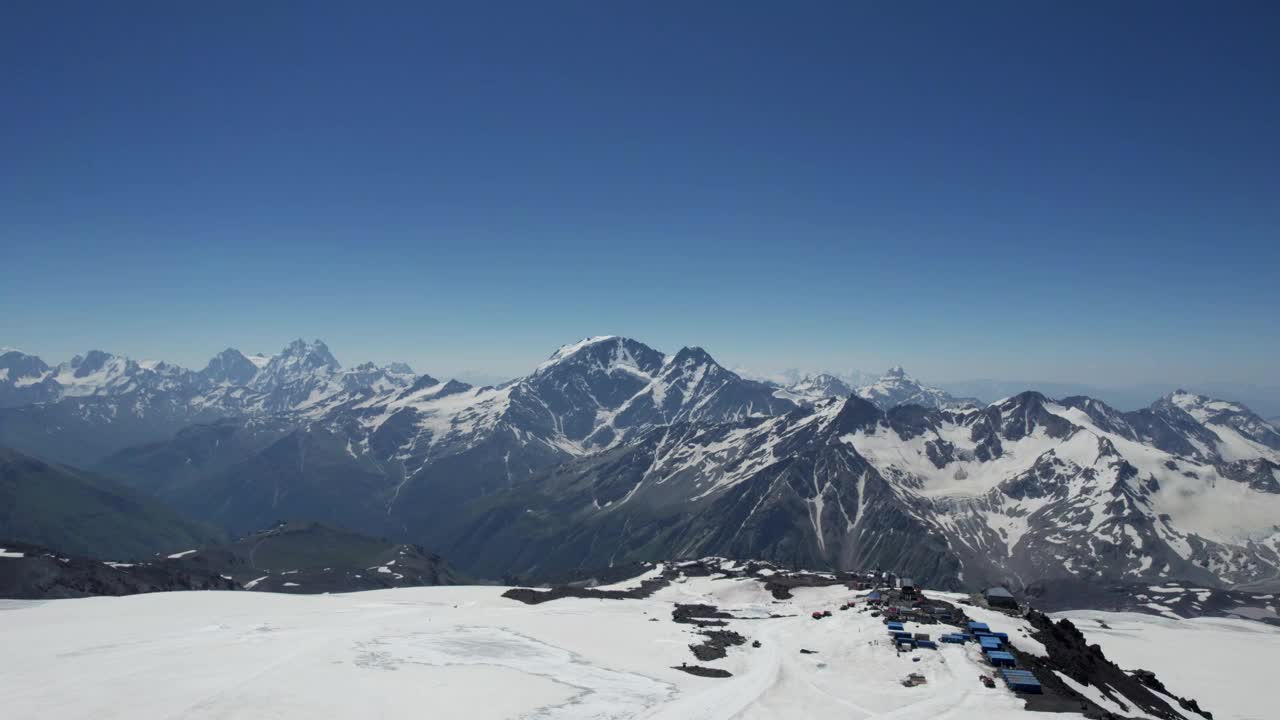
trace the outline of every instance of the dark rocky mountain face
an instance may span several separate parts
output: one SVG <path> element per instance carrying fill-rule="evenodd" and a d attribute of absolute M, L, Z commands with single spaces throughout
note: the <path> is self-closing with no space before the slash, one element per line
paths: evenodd
<path fill-rule="evenodd" d="M 132 563 L 110 562 L 65 554 L 37 545 L 0 540 L 0 599 L 55 599 L 98 596 L 120 596 L 154 592 L 167 592 L 191 590 L 237 590 L 241 587 L 236 581 L 206 570 L 190 567 L 176 561 L 162 560 Z"/>
<path fill-rule="evenodd" d="M 172 553 L 139 558 L 129 562 L 106 561 L 67 554 L 28 543 L 0 540 L 0 598 L 46 599 L 186 590 L 247 590 L 301 594 L 314 594 L 390 588 L 460 584 L 465 581 L 445 560 L 414 545 L 403 545 L 312 522 L 289 522 L 250 534 L 232 543 L 217 543 Z"/>
<path fill-rule="evenodd" d="M 398 544 L 315 522 L 285 522 L 265 530 L 247 535 L 233 543 L 203 547 L 176 558 L 182 567 L 231 579 L 247 590 L 301 594 L 314 594 L 390 588 L 463 584 L 467 580 L 455 571 L 444 559 L 415 545 Z"/>
<path fill-rule="evenodd" d="M 1280 615 L 1276 612 L 1275 593 L 1243 589 L 1227 590 L 1181 581 L 1165 581 L 1160 583 L 1083 581 L 1072 579 L 1061 579 L 1033 583 L 1023 591 L 1027 599 L 1045 613 L 1084 608 L 1121 612 L 1132 612 L 1189 618 L 1200 617 L 1220 617 L 1248 619 L 1280 626 Z"/>

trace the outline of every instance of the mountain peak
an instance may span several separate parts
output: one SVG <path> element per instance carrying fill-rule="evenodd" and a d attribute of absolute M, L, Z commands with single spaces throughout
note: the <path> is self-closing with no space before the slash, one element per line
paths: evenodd
<path fill-rule="evenodd" d="M 817 373 L 804 375 L 806 376 L 800 382 L 823 383 L 843 382 L 840 378 L 830 373 L 824 372 Z"/>
<path fill-rule="evenodd" d="M 877 382 L 857 388 L 855 393 L 885 410 L 900 405 L 916 405 L 932 408 L 962 407 L 978 404 L 966 398 L 956 398 L 941 389 L 927 386 L 907 374 L 901 366 L 894 366 L 889 369 Z"/>
<path fill-rule="evenodd" d="M 41 375 L 49 371 L 48 365 L 40 358 L 34 355 L 30 355 L 17 350 L 10 349 L 0 353 L 0 369 L 9 370 L 8 377 L 12 379 L 19 377 Z"/>
<path fill-rule="evenodd" d="M 537 371 L 541 371 L 575 355 L 587 349 L 610 341 L 619 340 L 618 336 L 611 335 L 590 336 L 576 342 L 567 344 L 560 347 L 545 361 L 538 366 Z"/>
<path fill-rule="evenodd" d="M 105 363 L 111 359 L 113 355 L 104 351 L 94 349 L 89 351 L 84 355 L 75 355 L 71 361 L 71 367 L 78 370 L 85 368 L 87 372 L 91 372 L 102 367 Z"/>
<path fill-rule="evenodd" d="M 1027 390 L 1005 399 L 994 404 L 1004 409 L 1011 409 L 1021 407 L 1026 407 L 1039 406 L 1048 402 L 1048 398 L 1040 392 L 1035 390 Z"/>
<path fill-rule="evenodd" d="M 688 364 L 704 365 L 705 364 L 718 364 L 707 351 L 700 347 L 683 347 L 672 359 L 672 363 L 681 365 Z"/>
<path fill-rule="evenodd" d="M 285 364 L 304 364 L 310 368 L 326 367 L 331 370 L 339 370 L 341 366 L 323 341 L 317 339 L 310 343 L 300 338 L 288 344 L 279 355 L 272 359 L 273 362 L 279 361 Z"/>
<path fill-rule="evenodd" d="M 833 426 L 837 435 L 872 430 L 884 417 L 884 411 L 872 402 L 855 394 L 848 397 L 841 404 Z"/>
<path fill-rule="evenodd" d="M 602 370 L 608 372 L 621 368 L 649 376 L 661 366 L 664 357 L 661 353 L 634 339 L 612 335 L 590 337 L 561 347 L 535 369 L 533 375 L 540 375 L 559 367 L 571 367 Z"/>
<path fill-rule="evenodd" d="M 798 381 L 778 391 L 775 395 L 787 399 L 804 404 L 811 404 L 825 398 L 846 398 L 854 392 L 853 388 L 841 379 L 830 373 L 821 372 L 814 374 L 807 374 Z"/>

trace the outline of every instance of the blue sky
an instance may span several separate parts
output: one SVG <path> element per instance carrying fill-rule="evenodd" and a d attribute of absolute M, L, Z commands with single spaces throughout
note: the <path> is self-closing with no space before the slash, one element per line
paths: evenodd
<path fill-rule="evenodd" d="M 0 25 L 0 342 L 59 360 L 92 347 L 198 366 L 223 346 L 272 352 L 296 336 L 324 338 L 343 362 L 405 360 L 434 375 L 522 374 L 561 344 L 588 334 L 627 334 L 665 350 L 701 344 L 729 366 L 880 369 L 899 362 L 920 377 L 943 380 L 983 377 L 1110 382 L 1221 380 L 1276 384 L 1280 341 L 1280 11 L 1274 3 L 977 3 L 630 3 L 295 4 L 135 2 L 11 4 Z"/>

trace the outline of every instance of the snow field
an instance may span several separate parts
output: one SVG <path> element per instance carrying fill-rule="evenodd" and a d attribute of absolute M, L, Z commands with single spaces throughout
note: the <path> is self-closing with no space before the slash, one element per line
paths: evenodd
<path fill-rule="evenodd" d="M 785 718 L 1006 719 L 1025 716 L 1021 700 L 1003 687 L 982 688 L 977 675 L 990 672 L 975 646 L 941 644 L 939 649 L 897 654 L 879 617 L 836 607 L 856 595 L 843 588 L 796 588 L 793 599 L 776 602 L 757 581 L 688 577 L 643 600 L 566 599 L 530 606 L 500 597 L 503 587 L 410 588 L 324 596 L 221 592 L 192 592 L 40 602 L 7 602 L 0 610 L 0 686 L 7 720 L 34 718 L 420 718 L 428 710 L 433 717 L 698 720 Z M 1191 659 L 1202 657 L 1199 647 L 1179 662 L 1174 622 L 1158 618 L 1103 614 L 1115 630 L 1105 631 L 1084 620 L 1081 626 L 1124 666 L 1153 668 L 1173 691 L 1197 697 L 1222 718 L 1260 718 L 1245 696 L 1234 709 L 1209 684 L 1228 680 L 1236 667 L 1229 665 L 1208 680 Z M 738 616 L 727 627 L 749 639 L 721 660 L 698 664 L 687 646 L 701 641 L 696 627 L 671 621 L 675 603 L 709 603 Z M 1280 657 L 1280 633 L 1256 623 L 1193 621 L 1192 637 L 1203 639 L 1213 660 L 1241 637 L 1266 641 L 1254 652 Z M 1009 633 L 1015 645 L 1035 653 L 1037 643 L 1021 636 L 1019 619 L 965 608 Z M 725 679 L 695 677 L 672 667 L 684 663 L 724 668 L 734 675 Z M 908 689 L 899 682 L 912 671 L 924 674 L 928 684 Z M 908 630 L 939 635 L 948 628 L 908 624 Z M 813 621 L 809 613 L 827 608 L 833 617 Z"/>

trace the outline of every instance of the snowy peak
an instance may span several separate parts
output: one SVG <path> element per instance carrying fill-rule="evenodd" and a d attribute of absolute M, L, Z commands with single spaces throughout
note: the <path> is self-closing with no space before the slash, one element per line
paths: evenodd
<path fill-rule="evenodd" d="M 55 368 L 54 380 L 61 386 L 63 395 L 78 397 L 109 394 L 122 394 L 138 389 L 140 378 L 153 371 L 145 370 L 136 362 L 126 357 L 118 356 L 99 350 L 92 350 L 82 356 L 77 354 L 71 361 L 61 364 Z"/>
<path fill-rule="evenodd" d="M 369 388 L 376 392 L 383 392 L 394 389 L 409 387 L 415 383 L 416 379 L 411 370 L 407 372 L 399 372 L 389 367 L 380 367 L 371 362 L 367 362 L 341 372 L 340 381 L 344 389 L 349 391 L 364 388 Z M 401 363 L 400 366 L 407 368 L 408 366 Z"/>
<path fill-rule="evenodd" d="M 1050 438 L 1063 439 L 1070 437 L 1079 427 L 1048 409 L 1049 400 L 1042 394 L 1036 391 L 1026 391 L 992 406 L 1000 412 L 1000 435 L 1006 440 L 1018 440 L 1042 432 Z"/>
<path fill-rule="evenodd" d="M 14 350 L 10 350 L 0 354 L 0 382 L 14 382 L 27 378 L 40 378 L 47 374 L 50 370 L 49 366 L 39 357 Z"/>
<path fill-rule="evenodd" d="M 276 355 L 272 356 L 254 379 L 254 385 L 266 389 L 285 383 L 299 380 L 307 376 L 320 377 L 335 375 L 341 367 L 324 343 L 318 340 L 310 344 L 300 339 L 292 342 Z"/>
<path fill-rule="evenodd" d="M 247 386 L 261 394 L 260 407 L 266 411 L 275 412 L 309 407 L 344 392 L 353 392 L 367 389 L 379 393 L 411 387 L 418 380 L 411 372 L 401 372 L 367 362 L 344 370 L 324 342 L 317 340 L 310 343 L 300 339 L 292 342 L 260 368 Z M 401 369 L 408 369 L 407 365 L 400 364 Z"/>
<path fill-rule="evenodd" d="M 69 366 L 73 371 L 73 375 L 78 378 L 83 378 L 103 370 L 108 364 L 114 361 L 120 372 L 127 372 L 136 368 L 136 364 L 126 358 L 119 358 L 100 350 L 90 350 L 86 355 L 82 356 L 77 355 L 70 361 Z"/>
<path fill-rule="evenodd" d="M 876 383 L 856 388 L 856 394 L 886 410 L 895 406 L 911 404 L 931 408 L 957 408 L 977 405 L 972 399 L 956 398 L 941 389 L 925 386 L 907 374 L 901 366 L 891 367 Z"/>
<path fill-rule="evenodd" d="M 1152 407 L 1156 409 L 1176 408 L 1194 417 L 1198 422 L 1208 423 L 1224 417 L 1239 414 L 1252 414 L 1247 407 L 1239 404 L 1211 398 L 1180 389 L 1157 400 Z"/>
<path fill-rule="evenodd" d="M 774 395 L 803 405 L 811 405 L 825 398 L 844 398 L 850 396 L 854 392 L 853 388 L 836 376 L 828 373 L 820 373 L 802 376 L 798 381 L 776 391 Z"/>
<path fill-rule="evenodd" d="M 801 381 L 800 386 L 819 388 L 831 397 L 846 397 L 853 392 L 852 388 L 838 377 L 827 373 L 822 373 L 808 376 Z"/>
<path fill-rule="evenodd" d="M 0 355 L 0 407 L 53 403 L 66 399 L 106 399 L 128 396 L 133 398 L 127 406 L 131 414 L 142 414 L 158 402 L 173 408 L 189 407 L 193 423 L 208 412 L 220 416 L 284 411 L 345 391 L 368 388 L 376 392 L 409 387 L 417 379 L 409 365 L 397 362 L 383 369 L 369 362 L 344 371 L 323 341 L 296 340 L 274 356 L 247 356 L 233 347 L 216 354 L 199 373 L 162 361 L 141 361 L 95 349 L 51 368 L 38 357 L 10 350 Z M 110 415 L 119 411 L 99 404 L 101 411 Z"/>
<path fill-rule="evenodd" d="M 688 367 L 689 366 L 700 365 L 721 367 L 702 347 L 683 347 L 671 360 L 672 364 Z"/>
<path fill-rule="evenodd" d="M 307 369 L 317 369 L 324 368 L 330 371 L 338 371 L 341 366 L 323 341 L 317 339 L 309 344 L 300 338 L 289 344 L 281 353 L 273 358 L 271 362 L 277 365 Z"/>
<path fill-rule="evenodd" d="M 854 388 L 836 375 L 829 373 L 806 375 L 797 381 L 775 391 L 776 397 L 792 401 L 802 405 L 811 405 L 824 398 L 842 398 L 855 394 L 885 411 L 899 405 L 919 405 L 923 407 L 956 409 L 980 406 L 979 401 L 968 398 L 956 398 L 940 389 L 927 386 L 912 377 L 899 365 L 890 368 L 874 382 Z"/>
<path fill-rule="evenodd" d="M 238 350 L 232 348 L 228 348 L 212 358 L 200 374 L 207 381 L 216 384 L 247 385 L 258 372 L 258 366 Z"/>
<path fill-rule="evenodd" d="M 52 370 L 41 358 L 14 350 L 8 350 L 0 355 L 0 407 L 13 407 L 46 401 L 57 393 L 58 387 L 52 379 Z"/>
<path fill-rule="evenodd" d="M 1210 431 L 1216 438 L 1216 452 L 1223 460 L 1230 461 L 1251 459 L 1267 454 L 1267 450 L 1278 452 L 1272 459 L 1280 459 L 1280 431 L 1242 404 L 1215 399 L 1182 390 L 1178 390 L 1156 401 L 1150 408 L 1153 412 L 1174 422 L 1184 422 L 1187 417 Z"/>
<path fill-rule="evenodd" d="M 895 366 L 888 369 L 883 376 L 882 379 L 888 380 L 892 379 L 907 380 L 908 376 L 906 372 L 902 366 Z"/>
<path fill-rule="evenodd" d="M 661 366 L 665 358 L 661 353 L 635 340 L 617 336 L 596 336 L 563 346 L 535 369 L 533 376 L 560 372 L 577 373 L 598 372 L 608 374 L 621 372 L 651 377 Z"/>

